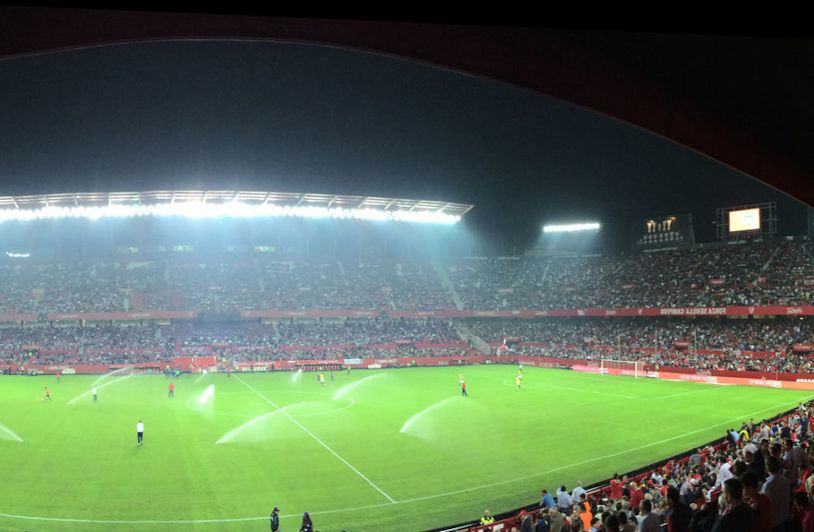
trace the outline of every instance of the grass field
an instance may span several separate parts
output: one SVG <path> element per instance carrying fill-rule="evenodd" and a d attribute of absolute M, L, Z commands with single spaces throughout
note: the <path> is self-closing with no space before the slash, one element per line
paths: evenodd
<path fill-rule="evenodd" d="M 65 376 L 59 385 L 53 377 L 0 377 L 0 530 L 65 531 L 179 530 L 224 531 L 268 530 L 267 516 L 276 504 L 281 508 L 283 531 L 297 530 L 302 511 L 311 511 L 317 531 L 419 530 L 479 517 L 485 507 L 496 513 L 538 500 L 539 489 L 582 480 L 589 483 L 644 465 L 723 435 L 723 430 L 749 418 L 765 418 L 811 397 L 809 392 L 696 384 L 526 368 L 522 390 L 514 386 L 514 366 L 463 367 L 471 397 L 459 398 L 458 368 L 423 368 L 336 373 L 336 380 L 320 387 L 313 373 L 183 376 L 178 383 L 174 400 L 167 397 L 168 380 L 162 376 L 107 377 L 98 384 L 99 400 L 94 404 L 88 391 L 97 376 Z M 141 417 L 146 425 L 144 446 L 136 446 L 136 423 Z M 44 385 L 51 387 L 53 401 L 42 401 Z"/>

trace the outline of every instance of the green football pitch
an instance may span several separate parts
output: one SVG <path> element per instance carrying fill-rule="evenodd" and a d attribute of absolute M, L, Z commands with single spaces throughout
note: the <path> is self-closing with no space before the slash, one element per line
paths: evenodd
<path fill-rule="evenodd" d="M 338 373 L 322 387 L 314 373 L 293 373 L 187 376 L 177 380 L 174 400 L 167 397 L 168 379 L 162 376 L 65 376 L 58 385 L 54 377 L 0 377 L 0 530 L 63 531 L 177 530 L 224 531 L 268 530 L 268 515 L 275 505 L 281 508 L 283 531 L 297 530 L 303 510 L 312 513 L 316 531 L 413 531 L 478 518 L 486 507 L 495 513 L 538 501 L 539 489 L 597 481 L 647 464 L 722 436 L 724 430 L 750 418 L 761 419 L 788 409 L 811 396 L 810 392 L 696 384 L 526 368 L 521 390 L 514 385 L 515 366 L 480 366 L 375 370 Z M 136 445 L 136 423 L 140 417 L 145 425 L 143 446 Z M 470 397 L 460 398 L 458 373 L 464 372 Z M 99 401 L 93 402 L 88 389 L 96 381 Z M 42 400 L 45 385 L 52 390 L 53 400 Z"/>

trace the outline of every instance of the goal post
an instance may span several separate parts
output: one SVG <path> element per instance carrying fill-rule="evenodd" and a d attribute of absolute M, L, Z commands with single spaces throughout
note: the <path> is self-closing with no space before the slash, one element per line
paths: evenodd
<path fill-rule="evenodd" d="M 600 373 L 603 374 L 624 375 L 631 376 L 638 378 L 644 375 L 643 369 L 644 363 L 640 361 L 628 361 L 602 358 L 600 361 Z"/>

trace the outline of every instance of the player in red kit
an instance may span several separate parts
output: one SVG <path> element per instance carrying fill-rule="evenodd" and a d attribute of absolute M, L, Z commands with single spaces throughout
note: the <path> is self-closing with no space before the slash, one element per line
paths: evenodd
<path fill-rule="evenodd" d="M 169 385 L 169 397 L 171 400 L 174 396 L 175 385 L 171 382 Z"/>

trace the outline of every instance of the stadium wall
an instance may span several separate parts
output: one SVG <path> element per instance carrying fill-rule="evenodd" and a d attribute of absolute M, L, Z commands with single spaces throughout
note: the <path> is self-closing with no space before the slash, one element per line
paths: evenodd
<path fill-rule="evenodd" d="M 353 358 L 310 360 L 240 361 L 236 363 L 238 372 L 292 371 L 306 367 L 343 365 L 356 369 L 376 369 L 426 366 L 456 366 L 486 364 L 519 363 L 534 367 L 568 369 L 581 372 L 602 373 L 597 361 L 548 357 L 518 357 L 474 355 L 428 357 Z M 814 376 L 809 374 L 752 372 L 748 371 L 713 370 L 706 374 L 698 374 L 693 368 L 668 368 L 656 370 L 645 366 L 642 377 L 668 380 L 687 381 L 721 385 L 741 385 L 814 391 Z M 52 375 L 57 372 L 84 374 L 102 374 L 129 366 L 121 364 L 97 365 L 81 364 L 46 365 L 25 365 L 7 364 L 0 367 L 13 373 L 30 371 Z M 185 371 L 197 371 L 217 365 L 216 356 L 203 357 L 177 357 L 170 362 L 171 367 Z M 152 362 L 131 365 L 136 370 L 147 372 L 161 370 L 167 362 Z M 606 368 L 606 372 L 613 375 L 634 376 L 633 369 Z"/>
<path fill-rule="evenodd" d="M 243 318 L 285 319 L 292 318 L 372 318 L 376 317 L 405 318 L 476 318 L 480 317 L 495 318 L 580 317 L 592 317 L 721 316 L 777 315 L 788 316 L 814 315 L 814 306 L 731 306 L 725 307 L 634 308 L 605 309 L 601 308 L 487 311 L 471 310 L 431 310 L 427 311 L 411 310 L 384 311 L 360 309 L 318 309 L 302 311 L 296 310 L 242 310 L 239 315 Z M 189 310 L 171 311 L 50 313 L 42 315 L 14 313 L 0 313 L 0 322 L 73 321 L 117 321 L 183 319 L 193 319 L 198 317 L 198 312 Z"/>

